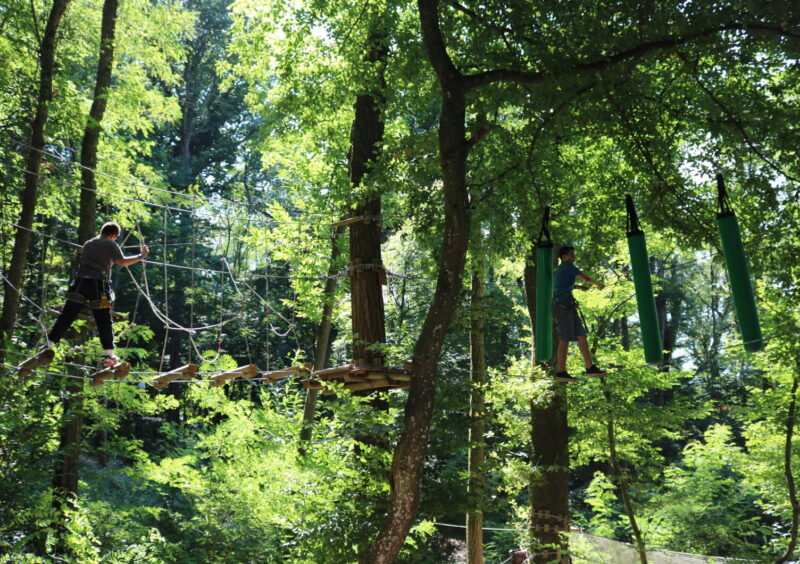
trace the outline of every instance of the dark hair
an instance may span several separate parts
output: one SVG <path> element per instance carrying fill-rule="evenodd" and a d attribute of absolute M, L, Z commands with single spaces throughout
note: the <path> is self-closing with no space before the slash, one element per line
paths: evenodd
<path fill-rule="evenodd" d="M 102 227 L 100 231 L 100 235 L 108 237 L 120 234 L 121 230 L 120 226 L 114 222 L 106 222 Z"/>
<path fill-rule="evenodd" d="M 559 248 L 558 254 L 559 258 L 560 259 L 570 252 L 575 250 L 575 247 L 570 245 L 564 245 Z"/>

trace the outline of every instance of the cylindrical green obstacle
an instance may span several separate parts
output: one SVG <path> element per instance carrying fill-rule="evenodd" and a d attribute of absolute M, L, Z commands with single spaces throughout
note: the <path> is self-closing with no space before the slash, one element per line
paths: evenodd
<path fill-rule="evenodd" d="M 647 251 L 644 233 L 640 227 L 631 195 L 626 195 L 626 204 L 628 215 L 627 239 L 635 288 L 638 313 L 646 362 L 651 363 L 659 363 L 663 361 L 663 344 L 658 319 L 651 277 L 649 255 Z"/>
<path fill-rule="evenodd" d="M 754 292 L 737 218 L 729 205 L 722 175 L 718 174 L 717 179 L 719 202 L 719 212 L 717 216 L 717 220 L 726 266 L 737 318 L 745 350 L 752 352 L 763 350 L 764 346 L 757 308 L 755 303 Z"/>
<path fill-rule="evenodd" d="M 536 357 L 537 362 L 551 362 L 553 355 L 553 322 L 552 305 L 553 283 L 553 244 L 547 226 L 549 219 L 549 207 L 546 207 L 544 215 L 542 227 L 537 244 L 536 257 L 536 317 L 535 321 Z"/>

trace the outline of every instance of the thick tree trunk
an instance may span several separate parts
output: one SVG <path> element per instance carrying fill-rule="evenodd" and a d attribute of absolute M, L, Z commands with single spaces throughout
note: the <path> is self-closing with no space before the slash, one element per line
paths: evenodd
<path fill-rule="evenodd" d="M 83 409 L 83 396 L 80 380 L 70 379 L 67 385 L 62 403 L 64 412 L 62 416 L 59 441 L 58 455 L 53 478 L 54 498 L 54 504 L 57 509 L 62 510 L 66 507 L 72 507 L 78 495 L 80 445 L 82 437 Z"/>
<path fill-rule="evenodd" d="M 83 136 L 81 147 L 81 162 L 82 188 L 80 196 L 80 210 L 81 224 L 79 228 L 79 241 L 82 243 L 95 235 L 96 196 L 96 183 L 94 171 L 97 167 L 97 151 L 103 117 L 107 106 L 113 66 L 115 31 L 118 7 L 118 0 L 104 0 L 100 42 L 100 50 L 93 101 Z"/>
<path fill-rule="evenodd" d="M 336 276 L 337 264 L 340 253 L 337 239 L 344 231 L 340 228 L 335 231 L 332 242 L 330 263 L 323 296 L 323 310 L 321 320 L 317 329 L 314 362 L 314 370 L 324 369 L 328 361 L 333 305 L 337 281 Z M 299 451 L 301 455 L 305 454 L 305 448 L 312 438 L 316 406 L 319 390 L 309 388 L 307 392 L 304 405 L 303 420 L 300 436 L 300 442 Z"/>
<path fill-rule="evenodd" d="M 94 172 L 97 165 L 97 149 L 103 116 L 105 112 L 110 84 L 113 61 L 115 28 L 118 4 L 118 0 L 105 0 L 101 27 L 100 52 L 94 94 L 94 98 L 83 137 L 81 155 L 83 188 L 80 197 L 79 242 L 83 244 L 94 235 L 96 224 L 96 186 Z M 59 453 L 53 481 L 54 491 L 54 502 L 59 503 L 66 507 L 71 506 L 78 497 L 79 473 L 84 401 L 81 387 L 76 380 L 69 380 L 63 403 L 64 413 L 61 424 Z"/>
<path fill-rule="evenodd" d="M 567 537 L 561 534 L 569 531 L 569 469 L 567 401 L 566 384 L 555 384 L 556 392 L 548 404 L 531 401 L 531 464 L 535 469 L 531 476 L 529 487 L 530 501 L 530 532 L 532 551 L 531 561 L 536 563 L 553 562 L 569 562 Z M 532 331 L 535 331 L 536 306 L 536 287 L 535 248 L 532 248 L 526 262 L 524 277 L 526 296 Z M 536 367 L 538 363 L 535 357 L 535 345 L 531 353 L 532 366 Z"/>
<path fill-rule="evenodd" d="M 31 126 L 31 134 L 25 164 L 25 180 L 24 187 L 20 195 L 21 212 L 15 237 L 10 266 L 6 275 L 8 282 L 4 282 L 4 299 L 2 317 L 0 317 L 0 338 L 5 339 L 11 335 L 16 321 L 20 297 L 17 291 L 21 286 L 31 239 L 31 231 L 38 195 L 38 176 L 45 144 L 44 131 L 49 111 L 49 103 L 53 97 L 52 87 L 55 63 L 56 37 L 59 24 L 70 0 L 54 0 L 40 47 L 40 81 L 36 113 Z"/>
<path fill-rule="evenodd" d="M 471 312 L 472 317 L 470 338 L 471 350 L 471 385 L 470 408 L 471 425 L 469 432 L 468 486 L 469 510 L 466 520 L 467 560 L 468 564 L 484 564 L 483 543 L 483 511 L 485 487 L 484 465 L 485 461 L 484 442 L 485 411 L 486 357 L 484 328 L 485 324 L 483 265 L 479 260 L 479 267 L 472 277 Z"/>
<path fill-rule="evenodd" d="M 390 504 L 384 528 L 373 544 L 369 562 L 381 564 L 394 562 L 414 520 L 419 500 L 423 461 L 428 443 L 428 433 L 434 407 L 437 364 L 449 326 L 458 303 L 470 230 L 468 200 L 465 177 L 469 146 L 465 137 L 465 88 L 462 75 L 455 69 L 446 52 L 438 22 L 438 4 L 436 0 L 418 0 L 423 38 L 430 61 L 437 74 L 442 91 L 442 104 L 439 135 L 440 163 L 443 175 L 444 219 L 443 243 L 440 255 L 437 283 L 433 299 L 414 350 L 412 379 L 404 415 L 405 428 L 394 451 L 390 479 Z"/>
<path fill-rule="evenodd" d="M 789 536 L 789 543 L 783 555 L 776 559 L 776 564 L 782 564 L 789 561 L 792 557 L 798 541 L 798 526 L 800 519 L 800 502 L 797 495 L 792 465 L 792 444 L 797 415 L 796 411 L 798 386 L 800 383 L 800 379 L 796 375 L 793 379 L 786 422 L 786 432 L 784 454 L 784 473 L 787 483 L 787 488 L 791 505 L 791 513 L 792 519 Z M 800 370 L 800 360 L 799 358 L 795 368 Z"/>
<path fill-rule="evenodd" d="M 387 282 L 381 259 L 381 204 L 380 193 L 375 193 L 352 210 L 352 217 L 362 218 L 350 225 L 349 273 L 351 278 L 353 347 L 353 359 L 356 364 L 383 365 L 383 354 L 380 348 L 385 342 L 385 317 L 382 286 Z M 350 160 L 350 183 L 354 189 L 359 187 L 379 156 L 384 136 L 383 110 L 385 82 L 384 75 L 388 57 L 388 38 L 386 30 L 377 29 L 370 36 L 370 48 L 364 60 L 378 64 L 378 90 L 374 92 L 358 95 L 354 107 L 355 115 L 351 131 Z"/>

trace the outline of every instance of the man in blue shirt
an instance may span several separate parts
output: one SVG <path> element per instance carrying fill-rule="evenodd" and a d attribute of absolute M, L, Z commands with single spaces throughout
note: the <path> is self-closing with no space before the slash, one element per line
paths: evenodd
<path fill-rule="evenodd" d="M 559 256 L 561 263 L 555 273 L 553 286 L 554 290 L 553 313 L 556 324 L 559 341 L 556 352 L 556 372 L 555 377 L 557 381 L 578 382 L 577 378 L 570 376 L 566 370 L 566 363 L 570 341 L 577 341 L 586 367 L 586 376 L 594 376 L 605 374 L 603 370 L 599 369 L 594 363 L 588 346 L 586 330 L 577 311 L 577 304 L 572 293 L 573 289 L 588 290 L 590 286 L 576 285 L 576 278 L 601 290 L 605 288 L 603 284 L 593 280 L 583 273 L 575 265 L 575 250 L 573 246 L 566 245 L 559 248 Z"/>

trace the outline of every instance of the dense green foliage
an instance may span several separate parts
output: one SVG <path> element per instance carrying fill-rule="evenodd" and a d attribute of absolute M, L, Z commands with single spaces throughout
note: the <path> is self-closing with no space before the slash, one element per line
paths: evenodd
<path fill-rule="evenodd" d="M 0 354 L 0 562 L 296 562 L 354 562 L 363 557 L 383 523 L 389 493 L 388 468 L 400 430 L 406 391 L 384 391 L 381 402 L 343 392 L 321 398 L 311 449 L 297 454 L 305 391 L 297 380 L 233 382 L 219 388 L 196 380 L 153 389 L 153 375 L 195 361 L 205 376 L 254 362 L 264 371 L 312 361 L 327 272 L 334 271 L 332 366 L 353 361 L 346 258 L 331 263 L 332 246 L 348 247 L 330 225 L 363 200 L 380 194 L 383 208 L 387 361 L 398 366 L 409 358 L 432 298 L 442 242 L 443 213 L 437 135 L 441 99 L 421 41 L 416 5 L 397 1 L 175 0 L 121 2 L 111 93 L 99 143 L 97 220 L 120 222 L 128 255 L 146 241 L 151 262 L 116 270 L 119 354 L 135 365 L 127 381 L 92 387 L 88 382 L 100 345 L 88 322 L 79 322 L 49 367 L 21 380 L 13 367 L 36 348 L 69 279 L 78 222 L 79 144 L 92 96 L 102 2 L 70 3 L 58 35 L 56 77 L 34 230 L 16 329 Z M 467 102 L 471 150 L 467 175 L 473 225 L 489 267 L 484 310 L 469 312 L 468 280 L 442 356 L 419 514 L 399 559 L 414 563 L 457 561 L 463 537 L 457 529 L 470 505 L 466 493 L 469 414 L 469 331 L 471 315 L 485 315 L 488 369 L 486 526 L 506 530 L 487 532 L 486 561 L 506 559 L 510 549 L 527 544 L 528 485 L 541 474 L 530 454 L 530 408 L 549 401 L 555 389 L 547 374 L 530 366 L 531 331 L 521 276 L 545 204 L 553 208 L 553 239 L 578 246 L 578 265 L 608 288 L 579 295 L 599 365 L 613 367 L 608 376 L 568 387 L 572 522 L 593 534 L 631 542 L 631 523 L 618 491 L 624 477 L 647 547 L 766 560 L 781 556 L 792 539 L 793 509 L 786 471 L 800 468 L 800 437 L 788 437 L 800 378 L 800 163 L 800 14 L 792 3 L 491 2 L 440 5 L 441 25 L 454 63 L 467 74 L 501 68 L 516 78 L 473 90 Z M 9 268 L 29 125 L 36 103 L 38 42 L 49 5 L 37 0 L 0 6 L 0 273 Z M 744 236 L 767 346 L 762 354 L 743 353 L 715 229 L 715 171 L 724 172 Z M 647 237 L 669 368 L 645 365 L 625 244 L 624 194 L 633 194 Z M 355 97 L 382 87 L 386 131 L 379 159 L 357 190 L 348 181 L 348 155 Z M 84 421 L 78 498 L 65 514 L 51 488 L 69 383 L 79 382 Z M 390 39 L 384 87 L 376 66 L 364 56 L 377 30 Z M 614 476 L 611 440 L 625 476 Z M 579 356 L 572 350 L 568 370 L 582 373 Z"/>

